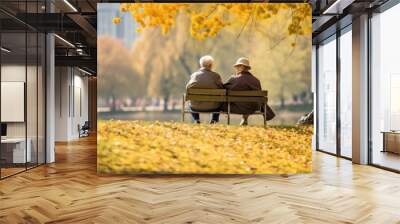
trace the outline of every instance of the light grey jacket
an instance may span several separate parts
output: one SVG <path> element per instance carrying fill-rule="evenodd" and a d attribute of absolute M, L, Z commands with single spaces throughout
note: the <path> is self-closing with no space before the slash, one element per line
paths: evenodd
<path fill-rule="evenodd" d="M 205 68 L 202 68 L 192 74 L 190 79 L 186 86 L 186 89 L 192 88 L 195 89 L 222 89 L 224 88 L 220 75 L 217 73 Z M 191 101 L 190 104 L 192 109 L 195 110 L 203 111 L 212 110 L 219 108 L 221 105 L 221 103 L 215 102 L 201 102 Z"/>

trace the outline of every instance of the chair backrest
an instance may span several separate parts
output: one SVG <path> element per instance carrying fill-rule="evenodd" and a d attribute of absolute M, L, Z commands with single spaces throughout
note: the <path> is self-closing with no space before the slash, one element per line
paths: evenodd
<path fill-rule="evenodd" d="M 89 121 L 85 121 L 84 126 L 83 124 L 82 128 L 90 128 L 90 122 Z"/>
<path fill-rule="evenodd" d="M 224 89 L 187 89 L 185 99 L 188 100 L 198 101 L 211 102 L 226 102 L 226 90 Z"/>
<path fill-rule="evenodd" d="M 268 91 L 263 90 L 259 90 L 239 91 L 233 91 L 229 90 L 227 93 L 227 100 L 230 102 L 250 102 L 267 103 L 268 99 Z"/>

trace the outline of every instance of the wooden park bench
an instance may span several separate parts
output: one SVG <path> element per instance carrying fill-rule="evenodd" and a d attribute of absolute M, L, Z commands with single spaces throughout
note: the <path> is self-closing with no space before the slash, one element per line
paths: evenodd
<path fill-rule="evenodd" d="M 227 114 L 227 124 L 230 125 L 230 115 L 234 113 L 230 112 L 231 103 L 250 102 L 255 102 L 260 103 L 263 107 L 263 111 L 259 110 L 250 115 L 258 114 L 263 116 L 264 126 L 268 125 L 267 124 L 266 113 L 267 109 L 266 109 L 268 101 L 268 92 L 263 90 L 261 91 L 256 90 L 244 91 L 234 91 L 222 89 L 188 89 L 184 95 L 183 93 L 182 108 L 182 121 L 185 121 L 185 113 L 214 113 Z M 214 102 L 227 103 L 227 111 L 216 111 L 202 112 L 194 111 L 189 108 L 186 108 L 186 101 Z"/>

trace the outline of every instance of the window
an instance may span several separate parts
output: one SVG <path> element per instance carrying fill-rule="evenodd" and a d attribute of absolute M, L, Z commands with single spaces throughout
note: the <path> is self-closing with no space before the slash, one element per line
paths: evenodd
<path fill-rule="evenodd" d="M 340 38 L 340 145 L 340 154 L 345 157 L 352 158 L 352 37 L 351 26 L 342 31 Z"/>
<path fill-rule="evenodd" d="M 400 170 L 400 105 L 399 101 L 400 95 L 400 67 L 399 58 L 400 46 L 399 42 L 400 38 L 400 33 L 397 28 L 400 20 L 400 3 L 382 13 L 374 15 L 371 20 L 372 37 L 371 56 L 372 61 L 371 84 L 371 97 L 370 101 L 371 107 L 370 115 L 371 123 L 371 130 L 372 150 L 370 155 L 373 164 L 397 170 Z"/>
<path fill-rule="evenodd" d="M 336 74 L 336 37 L 334 36 L 325 43 L 319 45 L 318 52 L 318 116 L 318 149 L 324 151 L 332 153 L 336 153 Z"/>

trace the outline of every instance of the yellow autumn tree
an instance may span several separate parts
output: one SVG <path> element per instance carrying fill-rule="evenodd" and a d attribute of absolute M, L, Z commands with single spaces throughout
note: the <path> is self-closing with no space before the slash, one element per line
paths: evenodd
<path fill-rule="evenodd" d="M 117 109 L 115 104 L 117 99 L 121 99 L 125 97 L 136 97 L 144 94 L 143 85 L 143 78 L 138 71 L 137 72 L 131 63 L 132 59 L 128 49 L 125 48 L 120 40 L 107 36 L 102 36 L 98 38 L 98 77 L 98 93 L 100 98 L 107 99 L 112 98 L 112 110 Z"/>
<path fill-rule="evenodd" d="M 284 106 L 288 100 L 304 93 L 308 94 L 310 89 L 311 12 L 307 4 L 248 3 L 238 4 L 170 4 L 148 3 L 120 3 L 121 11 L 132 15 L 136 23 L 132 25 L 140 34 L 133 44 L 132 52 L 134 60 L 133 65 L 143 78 L 148 96 L 156 97 L 161 96 L 167 101 L 171 97 L 179 97 L 184 91 L 185 86 L 190 74 L 198 69 L 198 60 L 202 55 L 211 54 L 216 60 L 215 71 L 221 74 L 224 81 L 234 72 L 232 66 L 238 57 L 245 56 L 251 60 L 253 74 L 260 79 L 263 88 L 269 91 L 270 102 Z M 120 17 L 114 23 L 122 22 Z"/>
<path fill-rule="evenodd" d="M 159 4 L 161 3 L 121 3 L 120 8 L 121 12 L 126 13 L 130 13 L 134 19 L 139 25 L 136 32 L 140 32 L 144 29 L 151 27 L 160 28 L 163 34 L 169 33 L 176 23 L 176 17 L 180 14 L 186 14 L 190 22 L 189 32 L 195 38 L 199 40 L 204 40 L 205 38 L 214 37 L 223 29 L 237 26 L 241 27 L 238 36 L 245 28 L 250 29 L 258 26 L 268 20 L 281 11 L 289 10 L 291 14 L 291 20 L 286 29 L 288 35 L 310 35 L 312 30 L 311 25 L 311 8 L 309 4 L 305 3 L 301 4 L 279 3 L 227 3 L 205 4 L 181 3 Z M 114 23 L 121 23 L 120 17 L 114 19 Z M 254 31 L 260 31 L 258 28 Z M 264 26 L 264 30 L 268 28 Z"/>

